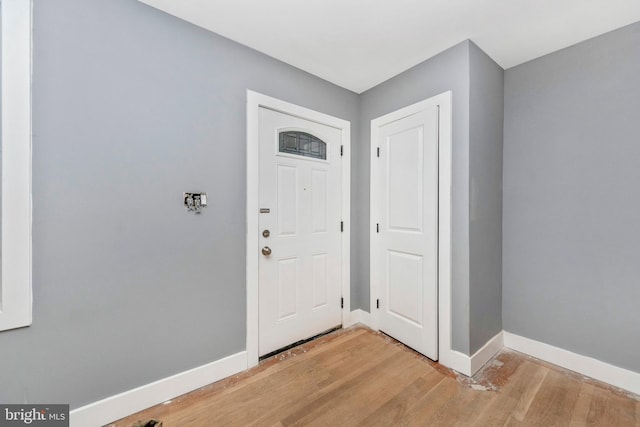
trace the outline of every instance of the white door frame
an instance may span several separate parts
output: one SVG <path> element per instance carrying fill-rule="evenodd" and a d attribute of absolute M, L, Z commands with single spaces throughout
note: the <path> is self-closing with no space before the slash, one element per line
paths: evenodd
<path fill-rule="evenodd" d="M 379 297 L 380 279 L 376 274 L 374 267 L 378 261 L 376 255 L 379 250 L 377 235 L 375 224 L 379 222 L 379 191 L 376 177 L 379 171 L 377 152 L 379 133 L 379 128 L 389 123 L 417 113 L 433 106 L 439 106 L 438 189 L 438 358 L 440 363 L 445 366 L 454 368 L 456 364 L 456 352 L 452 351 L 451 322 L 451 211 L 452 159 L 452 92 L 449 91 L 385 115 L 371 121 L 371 172 L 370 181 L 371 185 L 370 252 L 370 295 L 371 327 L 375 330 L 379 330 L 379 319 L 376 301 Z"/>
<path fill-rule="evenodd" d="M 341 235 L 341 287 L 344 304 L 342 310 L 342 325 L 348 325 L 350 318 L 350 122 L 255 92 L 247 89 L 247 247 L 246 257 L 247 313 L 247 335 L 246 348 L 249 368 L 257 365 L 259 360 L 259 247 L 259 108 L 262 107 L 339 129 L 341 133 L 343 149 L 343 156 L 341 172 L 342 191 L 341 202 L 341 216 L 344 223 L 344 231 Z"/>

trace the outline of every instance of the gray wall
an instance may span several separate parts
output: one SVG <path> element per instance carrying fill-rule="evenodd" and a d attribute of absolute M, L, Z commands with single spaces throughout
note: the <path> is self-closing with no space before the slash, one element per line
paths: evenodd
<path fill-rule="evenodd" d="M 245 206 L 246 192 L 245 105 L 248 88 L 352 121 L 352 144 L 357 145 L 359 96 L 282 63 L 162 13 L 134 0 L 36 0 L 34 5 L 33 218 L 33 327 L 0 333 L 0 402 L 67 402 L 76 407 L 212 361 L 245 349 Z M 182 191 L 207 191 L 211 202 L 202 215 L 189 214 L 181 205 Z M 353 193 L 368 191 L 354 184 Z"/>
<path fill-rule="evenodd" d="M 640 22 L 508 70 L 505 75 L 503 274 L 503 305 L 505 330 L 639 372 L 640 362 L 640 224 L 638 213 L 640 189 Z"/>
<path fill-rule="evenodd" d="M 495 208 L 497 194 L 484 187 L 498 179 L 491 168 L 497 163 L 495 126 L 482 126 L 483 119 L 496 120 L 500 105 L 491 97 L 489 110 L 470 114 L 470 101 L 482 105 L 481 98 L 496 85 L 498 70 L 467 40 L 360 96 L 132 0 L 34 0 L 33 245 L 34 326 L 0 334 L 3 362 L 0 368 L 0 402 L 68 402 L 75 408 L 245 349 L 245 204 L 246 194 L 245 101 L 247 88 L 349 120 L 352 124 L 352 308 L 369 309 L 369 120 L 447 90 L 453 90 L 453 347 L 467 354 L 494 330 L 496 314 L 469 329 L 475 306 L 469 307 L 469 266 L 483 272 L 482 281 L 471 283 L 472 289 L 495 291 L 495 260 L 469 254 L 469 243 L 498 247 L 469 218 L 475 214 L 480 227 Z M 200 215 L 188 214 L 179 202 L 183 190 L 208 191 L 211 205 Z M 488 200 L 470 208 L 469 179 Z M 478 304 L 479 309 L 496 306 L 494 300 Z M 481 157 L 470 165 L 470 149 Z"/>
<path fill-rule="evenodd" d="M 503 139 L 503 108 L 504 70 L 474 44 L 470 42 L 470 102 L 469 145 L 469 248 L 470 354 L 474 353 L 493 337 L 502 330 L 502 163 Z"/>
<path fill-rule="evenodd" d="M 368 188 L 370 179 L 370 120 L 422 100 L 449 90 L 453 91 L 453 187 L 452 240 L 453 262 L 452 291 L 453 345 L 455 349 L 468 354 L 469 350 L 469 194 L 469 53 L 470 43 L 465 41 L 408 70 L 361 95 L 361 110 L 360 123 L 362 146 L 361 163 L 358 167 L 356 185 L 360 188 Z M 357 208 L 359 222 L 357 247 L 366 249 L 352 266 L 361 285 L 356 295 L 358 307 L 369 310 L 369 196 L 362 195 Z"/>

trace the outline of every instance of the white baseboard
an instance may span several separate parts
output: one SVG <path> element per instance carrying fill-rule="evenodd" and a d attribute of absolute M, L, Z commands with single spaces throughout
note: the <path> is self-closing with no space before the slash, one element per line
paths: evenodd
<path fill-rule="evenodd" d="M 504 331 L 504 346 L 537 358 L 589 377 L 612 385 L 636 394 L 640 394 L 640 373 L 627 370 L 601 361 L 596 359 L 578 354 L 547 344 Z"/>
<path fill-rule="evenodd" d="M 449 353 L 449 359 L 450 368 L 470 377 L 472 376 L 493 357 L 500 352 L 504 345 L 503 332 L 501 331 L 492 338 L 481 348 L 471 356 L 459 352 L 454 350 Z"/>
<path fill-rule="evenodd" d="M 501 331 L 489 341 L 473 355 L 470 357 L 470 371 L 472 376 L 492 358 L 502 350 L 504 346 L 504 339 L 503 332 Z"/>
<path fill-rule="evenodd" d="M 368 327 L 372 326 L 371 325 L 370 318 L 370 313 L 360 309 L 357 309 L 350 312 L 350 321 L 348 325 L 345 325 L 345 327 L 348 327 L 358 323 L 362 324 Z"/>
<path fill-rule="evenodd" d="M 447 355 L 446 360 L 442 358 L 442 355 L 440 355 L 439 363 L 440 363 L 447 367 L 467 376 L 471 376 L 471 367 L 470 356 L 455 350 L 450 350 Z"/>
<path fill-rule="evenodd" d="M 247 352 L 243 351 L 210 363 L 154 382 L 96 402 L 71 411 L 70 416 L 70 426 L 75 427 L 94 427 L 100 425 L 104 425 L 179 396 L 240 372 L 247 369 Z"/>

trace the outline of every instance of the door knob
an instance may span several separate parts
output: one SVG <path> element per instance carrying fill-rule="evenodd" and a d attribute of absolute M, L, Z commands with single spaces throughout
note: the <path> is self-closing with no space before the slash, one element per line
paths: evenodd
<path fill-rule="evenodd" d="M 266 256 L 270 255 L 272 251 L 268 246 L 266 246 L 262 248 L 262 254 Z"/>

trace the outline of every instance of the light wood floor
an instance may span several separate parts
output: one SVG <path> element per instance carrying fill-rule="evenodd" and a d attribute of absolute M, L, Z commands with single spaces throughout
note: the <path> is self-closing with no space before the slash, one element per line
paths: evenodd
<path fill-rule="evenodd" d="M 293 426 L 307 425 L 328 426 L 411 426 L 415 425 L 444 426 L 625 426 L 640 427 L 640 402 L 637 396 L 627 395 L 606 385 L 512 351 L 506 350 L 501 353 L 472 379 L 460 376 L 412 351 L 389 337 L 362 327 L 357 327 L 337 332 L 262 362 L 260 366 L 114 423 L 114 427 L 129 427 L 139 420 L 155 419 L 163 422 L 163 427 L 206 426 Z"/>

